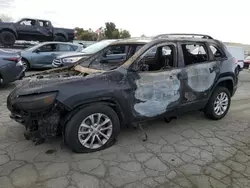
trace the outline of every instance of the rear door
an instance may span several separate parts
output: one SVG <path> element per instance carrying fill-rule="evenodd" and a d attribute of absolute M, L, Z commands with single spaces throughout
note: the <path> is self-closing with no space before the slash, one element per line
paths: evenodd
<path fill-rule="evenodd" d="M 190 42 L 183 42 L 178 44 L 184 61 L 179 62 L 179 66 L 183 69 L 181 79 L 183 87 L 182 94 L 182 103 L 181 101 L 182 109 L 180 110 L 194 110 L 204 106 L 208 99 L 209 94 L 211 91 L 215 83 L 219 73 L 219 62 L 214 59 L 208 44 L 204 43 Z"/>
<path fill-rule="evenodd" d="M 41 39 L 45 40 L 49 40 L 53 38 L 53 29 L 49 21 L 39 20 L 38 21 L 38 28 L 41 38 Z"/>
<path fill-rule="evenodd" d="M 57 52 L 57 48 L 56 44 L 47 44 L 43 45 L 33 52 L 34 54 L 32 60 L 34 67 L 50 67 L 52 66 L 52 62 L 54 58 L 55 57 Z"/>

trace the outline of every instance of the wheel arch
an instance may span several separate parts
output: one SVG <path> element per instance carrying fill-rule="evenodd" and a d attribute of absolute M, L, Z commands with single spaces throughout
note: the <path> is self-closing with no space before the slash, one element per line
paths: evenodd
<path fill-rule="evenodd" d="M 14 35 L 17 39 L 18 35 L 17 34 L 13 29 L 9 28 L 4 28 L 0 30 L 0 33 L 5 31 L 12 32 L 10 33 L 14 34 Z"/>
<path fill-rule="evenodd" d="M 84 108 L 95 104 L 99 104 L 106 105 L 112 108 L 116 113 L 119 119 L 120 123 L 120 124 L 122 127 L 129 123 L 125 118 L 125 115 L 121 105 L 120 104 L 116 99 L 110 97 L 106 98 L 100 99 L 88 101 L 83 101 L 74 106 L 74 107 L 66 112 L 66 116 L 62 119 L 61 125 L 62 125 L 64 130 L 65 126 L 70 119 L 72 118 L 75 113 Z"/>
<path fill-rule="evenodd" d="M 67 42 L 68 38 L 67 35 L 63 32 L 58 32 L 56 33 L 55 34 L 55 38 L 57 36 L 61 36 L 65 38 Z"/>
<path fill-rule="evenodd" d="M 212 90 L 212 93 L 211 91 L 209 98 L 211 95 L 218 86 L 226 87 L 229 91 L 232 97 L 233 93 L 235 82 L 232 77 L 223 77 L 225 78 L 221 78 L 217 81 Z"/>

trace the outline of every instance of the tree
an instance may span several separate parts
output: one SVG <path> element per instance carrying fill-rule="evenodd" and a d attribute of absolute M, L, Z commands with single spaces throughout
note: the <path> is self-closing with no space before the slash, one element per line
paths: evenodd
<path fill-rule="evenodd" d="M 119 37 L 119 31 L 116 27 L 116 25 L 112 22 L 106 22 L 105 25 L 106 26 L 104 30 L 105 37 L 108 39 L 118 39 Z"/>
<path fill-rule="evenodd" d="M 131 36 L 129 31 L 125 30 L 120 30 L 119 34 L 119 38 L 123 38 L 122 39 L 126 38 L 130 38 Z"/>
<path fill-rule="evenodd" d="M 13 21 L 12 17 L 8 16 L 4 14 L 1 14 L 0 17 L 0 22 L 9 22 Z"/>
<path fill-rule="evenodd" d="M 75 28 L 76 32 L 76 39 L 79 40 L 94 41 L 96 41 L 98 36 L 95 32 L 92 31 L 92 29 L 85 30 L 82 28 L 75 27 L 77 28 Z"/>

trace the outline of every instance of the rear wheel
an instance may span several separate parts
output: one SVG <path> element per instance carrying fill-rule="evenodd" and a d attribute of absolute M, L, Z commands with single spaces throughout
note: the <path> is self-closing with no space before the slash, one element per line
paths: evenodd
<path fill-rule="evenodd" d="M 30 69 L 30 65 L 28 61 L 26 59 L 22 59 L 23 67 L 24 65 L 25 71 L 26 71 Z"/>
<path fill-rule="evenodd" d="M 211 96 L 209 101 L 208 102 L 206 108 L 205 106 L 204 114 L 209 118 L 214 120 L 218 120 L 224 117 L 227 113 L 230 107 L 231 101 L 231 95 L 228 89 L 224 87 L 217 87 Z"/>
<path fill-rule="evenodd" d="M 16 38 L 14 34 L 12 32 L 8 31 L 4 31 L 0 33 L 0 44 L 2 44 L 4 46 L 13 46 L 15 44 Z"/>
<path fill-rule="evenodd" d="M 111 108 L 109 106 L 96 104 L 91 106 L 86 107 L 78 111 L 69 121 L 66 126 L 65 131 L 65 140 L 67 145 L 75 152 L 80 153 L 84 153 L 97 151 L 109 147 L 114 144 L 120 130 L 120 124 L 119 119 L 115 111 Z"/>

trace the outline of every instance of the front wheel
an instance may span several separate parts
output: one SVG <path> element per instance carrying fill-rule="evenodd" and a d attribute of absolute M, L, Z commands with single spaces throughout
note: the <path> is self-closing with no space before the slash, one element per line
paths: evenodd
<path fill-rule="evenodd" d="M 211 96 L 205 108 L 204 113 L 207 117 L 214 120 L 218 120 L 224 117 L 227 113 L 230 107 L 231 101 L 231 95 L 228 89 L 224 87 L 217 87 Z"/>
<path fill-rule="evenodd" d="M 30 70 L 30 66 L 29 62 L 25 59 L 22 59 L 22 61 L 25 71 L 26 71 Z"/>
<path fill-rule="evenodd" d="M 14 34 L 12 32 L 8 31 L 2 31 L 0 34 L 0 44 L 2 44 L 4 46 L 13 46 L 15 44 L 16 38 Z"/>
<path fill-rule="evenodd" d="M 98 151 L 109 147 L 114 144 L 115 140 L 119 133 L 120 129 L 120 124 L 119 119 L 115 111 L 111 108 L 109 106 L 96 104 L 91 106 L 86 107 L 78 111 L 69 121 L 66 126 L 65 131 L 65 139 L 66 143 L 74 152 L 79 153 L 85 153 Z"/>

